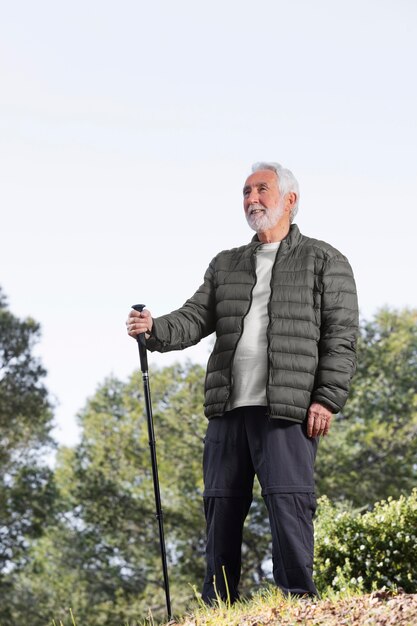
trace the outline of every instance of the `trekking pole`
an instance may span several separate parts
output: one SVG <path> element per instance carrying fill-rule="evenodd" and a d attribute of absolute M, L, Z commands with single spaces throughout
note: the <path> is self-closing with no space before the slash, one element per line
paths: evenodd
<path fill-rule="evenodd" d="M 152 471 L 156 510 L 156 517 L 158 521 L 160 546 L 166 600 L 166 604 L 168 619 L 172 619 L 171 605 L 169 589 L 169 583 L 166 554 L 163 524 L 163 514 L 160 494 L 155 440 L 150 390 L 148 368 L 146 343 L 145 342 L 145 333 L 140 333 L 137 338 L 144 390 L 147 419 L 149 443 L 151 453 Z M 132 305 L 133 309 L 140 312 L 144 309 L 145 305 L 141 304 Z"/>

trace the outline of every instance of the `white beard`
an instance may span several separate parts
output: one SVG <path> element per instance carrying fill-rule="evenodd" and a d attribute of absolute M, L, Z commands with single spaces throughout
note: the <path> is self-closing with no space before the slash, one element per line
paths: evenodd
<path fill-rule="evenodd" d="M 276 208 L 267 208 L 258 203 L 250 204 L 246 213 L 246 218 L 250 227 L 257 232 L 261 232 L 273 229 L 284 214 L 284 199 L 282 198 Z"/>

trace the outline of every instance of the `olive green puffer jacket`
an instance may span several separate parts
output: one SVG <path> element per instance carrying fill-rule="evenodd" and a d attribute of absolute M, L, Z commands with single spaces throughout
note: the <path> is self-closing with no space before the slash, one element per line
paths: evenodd
<path fill-rule="evenodd" d="M 327 243 L 301 235 L 297 226 L 292 225 L 289 233 L 280 245 L 272 272 L 269 311 L 270 320 L 267 331 L 269 364 L 267 388 L 268 412 L 271 417 L 303 422 L 311 402 L 316 401 L 328 406 L 334 413 L 340 411 L 345 403 L 356 362 L 356 341 L 358 330 L 358 308 L 355 284 L 350 265 L 343 255 Z M 147 342 L 148 349 L 162 352 L 189 347 L 215 331 L 216 342 L 208 362 L 205 386 L 205 413 L 208 418 L 224 414 L 231 390 L 233 358 L 243 330 L 244 319 L 250 307 L 252 291 L 256 281 L 255 256 L 260 243 L 256 235 L 250 244 L 237 248 L 220 252 L 211 262 L 200 288 L 181 308 L 169 314 L 154 319 L 152 335 Z"/>

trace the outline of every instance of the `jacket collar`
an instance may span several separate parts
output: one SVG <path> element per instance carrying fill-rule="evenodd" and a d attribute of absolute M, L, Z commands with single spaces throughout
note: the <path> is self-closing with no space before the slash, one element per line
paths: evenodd
<path fill-rule="evenodd" d="M 287 251 L 292 248 L 298 243 L 302 236 L 297 225 L 296 224 L 292 224 L 289 231 L 287 235 L 281 242 L 281 247 Z M 250 242 L 253 243 L 260 244 L 259 239 L 256 233 Z"/>

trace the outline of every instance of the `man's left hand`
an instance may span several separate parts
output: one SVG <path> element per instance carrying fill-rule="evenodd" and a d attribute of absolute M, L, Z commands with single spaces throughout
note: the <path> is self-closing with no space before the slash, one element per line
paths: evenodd
<path fill-rule="evenodd" d="M 319 403 L 315 402 L 308 408 L 307 433 L 308 437 L 326 436 L 328 434 L 333 416 L 331 410 Z"/>

